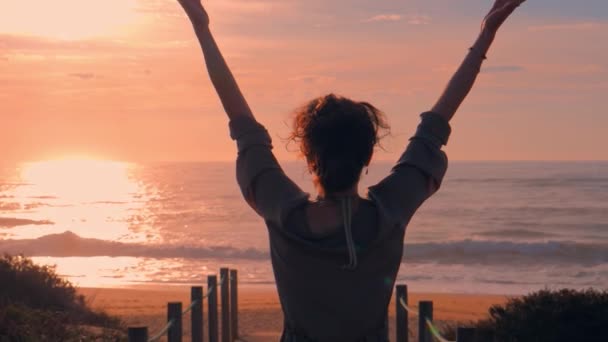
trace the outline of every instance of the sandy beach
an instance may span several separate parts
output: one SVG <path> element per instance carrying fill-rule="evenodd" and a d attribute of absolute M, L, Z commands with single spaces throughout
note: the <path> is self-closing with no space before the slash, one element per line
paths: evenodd
<path fill-rule="evenodd" d="M 189 301 L 190 290 L 186 287 L 172 287 L 160 289 L 138 288 L 133 289 L 107 288 L 83 288 L 79 290 L 94 308 L 101 309 L 110 314 L 121 317 L 128 326 L 148 326 L 151 334 L 161 329 L 166 320 L 166 303 L 173 301 L 180 301 L 186 305 Z M 282 327 L 282 314 L 275 288 L 269 287 L 243 287 L 239 288 L 239 329 L 241 337 L 246 341 L 255 342 L 278 341 Z M 467 322 L 486 317 L 489 306 L 503 303 L 509 298 L 505 296 L 489 295 L 410 293 L 409 304 L 414 305 L 420 300 L 432 300 L 434 304 L 434 315 L 436 321 L 445 322 Z M 391 303 L 389 311 L 391 338 L 394 338 L 394 320 L 395 304 Z M 190 318 L 186 317 L 184 324 L 184 336 L 187 337 L 190 331 L 188 322 Z M 416 322 L 410 321 L 410 328 L 415 329 Z"/>

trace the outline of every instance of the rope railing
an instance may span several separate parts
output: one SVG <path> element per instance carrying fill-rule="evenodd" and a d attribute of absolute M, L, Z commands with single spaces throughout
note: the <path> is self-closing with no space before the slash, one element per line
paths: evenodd
<path fill-rule="evenodd" d="M 199 301 L 197 300 L 196 300 L 192 302 L 189 307 L 188 307 L 182 312 L 182 316 L 183 316 L 190 312 Z"/>
<path fill-rule="evenodd" d="M 222 335 L 222 342 L 227 341 L 231 342 L 238 341 L 244 341 L 238 337 L 238 318 L 236 298 L 237 298 L 237 270 L 221 269 L 221 276 L 218 282 L 215 281 L 216 275 L 209 276 L 209 284 L 207 292 L 203 295 L 202 286 L 196 286 L 192 287 L 191 298 L 190 304 L 183 311 L 181 302 L 168 303 L 168 321 L 154 336 L 148 338 L 148 327 L 130 327 L 128 330 L 129 342 L 156 342 L 167 336 L 169 342 L 174 341 L 181 341 L 182 331 L 182 317 L 190 313 L 190 317 L 192 321 L 192 341 L 202 341 L 203 333 L 203 303 L 206 298 L 209 298 L 209 315 L 213 314 L 213 321 L 209 320 L 209 325 L 210 333 L 217 330 L 217 298 L 214 294 L 220 292 L 218 288 L 221 288 L 222 299 L 222 313 L 227 316 L 222 321 L 222 325 L 228 326 L 231 330 Z M 224 296 L 226 302 L 234 302 L 230 308 L 224 308 Z M 217 332 L 214 339 L 210 338 L 210 342 L 218 341 Z"/>
<path fill-rule="evenodd" d="M 426 319 L 426 323 L 429 329 L 429 330 L 438 341 L 443 342 L 457 342 L 455 341 L 451 341 L 446 339 L 441 335 L 439 331 L 432 323 L 427 317 Z"/>
<path fill-rule="evenodd" d="M 417 315 L 416 311 L 412 310 L 405 302 L 404 298 L 402 297 L 399 298 L 400 303 L 404 309 L 410 313 L 411 314 L 415 316 L 417 316 Z"/>
<path fill-rule="evenodd" d="M 148 338 L 148 342 L 155 342 L 159 340 L 164 336 L 173 325 L 174 324 L 174 320 L 170 320 L 165 326 L 162 330 L 153 337 L 149 339 Z"/>
<path fill-rule="evenodd" d="M 218 282 L 216 276 L 209 276 L 209 286 L 206 294 L 202 295 L 202 287 L 192 287 L 192 300 L 188 307 L 182 310 L 181 303 L 168 303 L 168 323 L 155 335 L 148 340 L 147 328 L 129 328 L 129 342 L 156 342 L 166 335 L 169 342 L 176 341 L 181 341 L 182 325 L 182 316 L 191 313 L 193 341 L 202 341 L 202 306 L 204 298 L 209 298 L 209 342 L 219 342 L 218 325 L 217 297 L 214 293 L 221 292 L 217 289 L 221 287 L 222 307 L 222 342 L 247 342 L 238 334 L 237 301 L 237 283 L 236 270 L 222 269 L 222 275 Z M 397 285 L 397 342 L 408 341 L 408 315 L 418 318 L 419 342 L 428 342 L 435 340 L 441 342 L 470 342 L 475 341 L 475 329 L 458 327 L 456 341 L 451 341 L 442 336 L 439 330 L 433 323 L 433 303 L 428 301 L 421 301 L 419 307 L 407 306 L 407 285 Z M 197 326 L 196 340 L 194 329 L 195 321 Z M 480 341 L 492 340 L 484 337 Z"/>
<path fill-rule="evenodd" d="M 439 330 L 433 323 L 429 318 L 425 317 L 424 322 L 428 328 L 429 331 L 433 336 L 436 339 L 440 342 L 457 342 L 449 340 L 442 336 Z M 398 300 L 400 304 L 407 312 L 415 317 L 420 317 L 419 313 L 412 308 L 407 305 L 404 297 L 399 297 Z"/>
<path fill-rule="evenodd" d="M 159 340 L 162 336 L 164 336 L 173 325 L 175 320 L 171 319 L 165 326 L 162 330 L 153 337 L 148 340 L 148 342 L 155 342 Z M 218 287 L 222 285 L 226 277 L 222 277 L 219 282 L 217 286 L 212 288 L 208 289 L 207 293 L 202 297 L 204 298 L 208 298 L 214 291 L 216 287 Z M 183 316 L 190 312 L 199 301 L 195 300 L 182 312 L 182 316 Z"/>
<path fill-rule="evenodd" d="M 429 342 L 433 341 L 446 342 L 454 342 L 447 339 L 441 334 L 439 330 L 433 323 L 433 301 L 420 301 L 418 307 L 411 307 L 407 305 L 408 299 L 408 294 L 407 285 L 401 284 L 396 286 L 395 290 L 396 294 L 396 342 L 405 342 L 409 341 L 409 316 L 418 317 L 418 342 Z M 459 326 L 456 331 L 456 342 L 485 342 L 494 340 L 494 333 L 490 331 L 478 331 L 474 328 L 461 327 Z"/>
<path fill-rule="evenodd" d="M 162 336 L 164 336 L 173 325 L 175 323 L 174 319 L 171 319 L 160 332 L 155 335 L 155 336 L 148 339 L 148 342 L 155 342 L 159 340 Z M 195 300 L 182 312 L 182 316 L 183 316 L 187 314 L 197 305 L 199 301 Z M 209 295 L 210 293 L 206 294 Z"/>

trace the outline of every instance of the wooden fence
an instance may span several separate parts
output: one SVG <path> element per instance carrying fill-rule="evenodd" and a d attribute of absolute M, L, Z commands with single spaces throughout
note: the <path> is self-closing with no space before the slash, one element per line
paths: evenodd
<path fill-rule="evenodd" d="M 396 342 L 409 342 L 409 332 L 408 330 L 410 314 L 418 317 L 418 342 L 433 342 L 436 340 L 442 342 L 452 342 L 443 337 L 433 323 L 433 301 L 419 301 L 418 310 L 416 314 L 408 305 L 408 294 L 407 285 L 397 285 L 395 289 L 396 317 Z M 456 333 L 456 342 L 490 342 L 494 341 L 494 335 L 486 333 L 484 336 L 473 328 L 463 327 L 458 327 Z"/>
<path fill-rule="evenodd" d="M 204 299 L 207 299 L 208 307 L 207 325 L 209 342 L 229 342 L 240 341 L 238 329 L 238 276 L 237 271 L 222 267 L 220 271 L 220 282 L 215 274 L 208 276 L 207 293 L 203 296 L 203 286 L 191 287 L 191 305 L 183 312 L 181 302 L 168 303 L 167 310 L 167 323 L 163 329 L 153 337 L 149 337 L 147 327 L 129 327 L 128 332 L 128 342 L 154 342 L 166 335 L 168 342 L 182 342 L 182 317 L 190 312 L 191 326 L 191 342 L 203 342 L 204 337 L 203 314 Z M 410 315 L 418 317 L 418 342 L 432 342 L 436 340 L 442 342 L 451 342 L 444 338 L 433 324 L 433 301 L 420 301 L 416 313 L 408 305 L 408 294 L 407 285 L 397 285 L 395 291 L 396 315 L 396 342 L 409 342 L 409 325 Z M 457 331 L 456 342 L 489 342 L 494 341 L 493 336 L 478 336 L 474 328 L 459 327 Z M 218 316 L 218 285 L 220 292 L 220 313 Z M 221 333 L 219 329 L 219 321 L 221 317 Z"/>
<path fill-rule="evenodd" d="M 207 299 L 208 309 L 207 325 L 209 342 L 233 342 L 239 340 L 238 327 L 238 276 L 237 271 L 226 268 L 221 268 L 219 282 L 217 275 L 208 275 L 207 293 L 203 296 L 203 286 L 191 287 L 191 302 L 187 309 L 183 310 L 181 302 L 167 303 L 167 324 L 151 338 L 147 327 L 128 327 L 128 342 L 156 342 L 166 335 L 168 342 L 181 342 L 183 337 L 182 328 L 182 318 L 190 312 L 191 326 L 191 342 L 203 342 L 204 336 L 204 321 L 203 310 L 205 298 Z M 221 306 L 220 314 L 218 316 L 218 286 L 220 291 Z M 221 316 L 221 335 L 219 329 L 219 320 Z"/>

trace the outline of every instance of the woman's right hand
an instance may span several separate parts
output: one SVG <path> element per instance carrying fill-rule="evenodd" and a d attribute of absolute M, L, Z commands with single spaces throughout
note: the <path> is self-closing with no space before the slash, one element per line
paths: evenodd
<path fill-rule="evenodd" d="M 493 6 L 489 12 L 484 19 L 482 26 L 482 33 L 487 34 L 494 36 L 500 27 L 506 20 L 525 0 L 496 0 Z"/>
<path fill-rule="evenodd" d="M 208 27 L 210 22 L 209 17 L 206 11 L 202 5 L 201 0 L 177 0 L 183 8 L 195 28 L 199 28 Z"/>

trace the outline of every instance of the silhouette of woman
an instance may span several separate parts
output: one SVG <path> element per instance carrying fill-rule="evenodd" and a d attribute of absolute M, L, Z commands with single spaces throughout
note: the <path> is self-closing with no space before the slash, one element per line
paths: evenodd
<path fill-rule="evenodd" d="M 203 51 L 209 75 L 230 120 L 230 132 L 238 147 L 237 180 L 246 201 L 265 221 L 269 234 L 271 259 L 284 317 L 284 329 L 281 341 L 353 342 L 388 341 L 386 317 L 394 283 L 402 258 L 405 229 L 412 216 L 424 201 L 438 190 L 447 168 L 447 158 L 440 148 L 447 143 L 451 130 L 448 123 L 473 86 L 482 64 L 500 26 L 524 0 L 497 0 L 483 21 L 480 34 L 434 107 L 421 115 L 421 122 L 403 154 L 388 176 L 375 186 L 370 187 L 366 197 L 358 196 L 358 182 L 363 169 L 369 164 L 381 130 L 387 127 L 382 113 L 369 103 L 358 102 L 331 94 L 313 100 L 296 113 L 291 138 L 298 143 L 314 180 L 318 195 L 314 201 L 285 175 L 272 152 L 271 139 L 264 127 L 257 122 L 219 50 L 209 28 L 209 17 L 199 0 L 178 0 L 190 19 Z"/>

